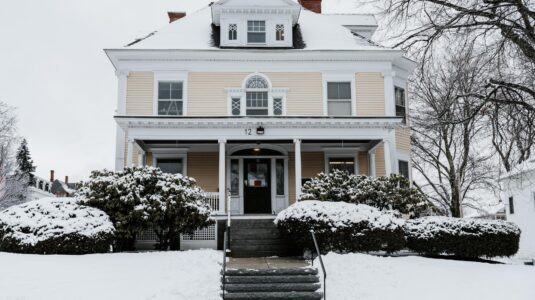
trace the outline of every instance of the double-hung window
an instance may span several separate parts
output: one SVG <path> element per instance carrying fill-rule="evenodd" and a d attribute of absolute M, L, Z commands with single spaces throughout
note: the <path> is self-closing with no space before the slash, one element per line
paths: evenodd
<path fill-rule="evenodd" d="M 183 82 L 160 81 L 162 82 L 158 82 L 158 115 L 163 115 L 178 116 L 183 115 Z"/>
<path fill-rule="evenodd" d="M 232 41 L 237 40 L 237 24 L 229 24 L 229 28 L 228 33 L 229 34 L 228 39 Z"/>
<path fill-rule="evenodd" d="M 160 158 L 156 159 L 156 166 L 161 169 L 161 171 L 165 173 L 178 174 L 183 174 L 184 170 L 184 166 L 183 159 L 181 158 Z"/>
<path fill-rule="evenodd" d="M 403 176 L 408 180 L 409 180 L 409 165 L 408 161 L 399 160 L 398 163 L 399 174 Z"/>
<path fill-rule="evenodd" d="M 265 21 L 248 21 L 248 43 L 255 44 L 261 44 L 266 43 L 266 28 Z"/>
<path fill-rule="evenodd" d="M 508 200 L 509 202 L 509 212 L 510 214 L 514 214 L 515 210 L 514 209 L 514 199 L 511 195 L 511 198 L 510 196 Z"/>
<path fill-rule="evenodd" d="M 253 91 L 251 92 L 246 92 L 246 115 L 268 115 L 268 92 L 260 91 Z"/>
<path fill-rule="evenodd" d="M 351 82 L 327 82 L 327 100 L 328 102 L 327 107 L 329 116 L 351 116 Z"/>
<path fill-rule="evenodd" d="M 395 102 L 396 116 L 401 118 L 402 116 L 404 124 L 406 121 L 406 104 L 405 93 L 405 89 L 399 87 L 395 87 Z"/>
<path fill-rule="evenodd" d="M 328 164 L 329 172 L 333 172 L 334 170 L 338 170 L 347 172 L 350 174 L 355 174 L 355 161 L 354 157 L 329 157 L 328 160 Z"/>

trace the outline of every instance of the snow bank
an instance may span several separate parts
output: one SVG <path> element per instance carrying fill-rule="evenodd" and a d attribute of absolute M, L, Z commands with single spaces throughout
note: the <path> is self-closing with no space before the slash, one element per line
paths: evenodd
<path fill-rule="evenodd" d="M 17 240 L 20 244 L 33 246 L 40 242 L 54 238 L 71 234 L 75 234 L 91 238 L 100 234 L 113 234 L 114 228 L 108 216 L 103 212 L 97 209 L 80 205 L 72 198 L 44 198 L 37 200 L 14 206 L 0 212 L 0 231 L 4 232 L 3 239 L 12 239 Z"/>
<path fill-rule="evenodd" d="M 69 256 L 59 255 L 49 256 L 0 253 L 0 299 L 13 300 L 17 299 L 34 300 L 68 300 L 72 299 L 83 300 L 117 300 L 121 299 L 142 300 L 220 300 L 220 276 L 222 256 L 221 252 L 210 250 L 198 250 L 199 251 L 101 254 L 95 254 L 79 256 Z"/>
<path fill-rule="evenodd" d="M 323 258 L 327 272 L 327 299 L 346 300 L 396 300 L 400 299 L 423 300 L 431 299 L 436 300 L 472 300 L 476 299 L 495 300 L 513 299 L 518 300 L 530 300 L 535 299 L 535 290 L 532 285 L 535 277 L 535 268 L 530 266 L 490 264 L 425 258 L 421 257 L 379 257 L 361 254 L 340 254 L 330 253 Z M 317 258 L 313 265 L 320 266 Z"/>

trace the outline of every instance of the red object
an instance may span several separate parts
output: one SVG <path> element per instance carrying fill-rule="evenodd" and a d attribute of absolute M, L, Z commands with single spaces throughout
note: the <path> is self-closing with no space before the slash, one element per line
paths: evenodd
<path fill-rule="evenodd" d="M 168 12 L 169 19 L 169 23 L 171 23 L 182 18 L 186 16 L 186 13 L 184 12 Z"/>
<path fill-rule="evenodd" d="M 54 170 L 50 170 L 50 182 L 53 182 L 54 180 Z"/>
<path fill-rule="evenodd" d="M 65 183 L 67 184 L 69 183 L 68 179 L 69 181 L 69 177 L 67 176 L 65 176 Z"/>
<path fill-rule="evenodd" d="M 304 7 L 309 10 L 319 14 L 323 13 L 322 12 L 322 7 L 321 9 L 322 1 L 323 0 L 299 0 L 299 3 Z"/>
<path fill-rule="evenodd" d="M 262 181 L 260 180 L 255 180 L 254 182 L 254 186 L 257 187 L 262 187 Z"/>

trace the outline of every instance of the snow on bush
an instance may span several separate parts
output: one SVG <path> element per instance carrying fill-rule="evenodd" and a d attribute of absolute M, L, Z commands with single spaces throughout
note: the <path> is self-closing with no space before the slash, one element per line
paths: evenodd
<path fill-rule="evenodd" d="M 520 229 L 514 223 L 498 220 L 464 219 L 445 217 L 427 217 L 408 221 L 405 226 L 407 245 L 410 249 L 423 254 L 430 254 L 434 255 L 447 254 L 468 258 L 504 256 L 512 256 L 518 251 L 520 235 Z"/>
<path fill-rule="evenodd" d="M 0 250 L 11 252 L 45 254 L 79 254 L 108 252 L 111 243 L 111 239 L 114 231 L 114 227 L 109 218 L 103 211 L 90 207 L 78 205 L 73 198 L 45 198 L 10 207 L 0 213 Z"/>
<path fill-rule="evenodd" d="M 388 177 L 371 177 L 360 175 L 352 175 L 347 172 L 338 170 L 335 170 L 329 174 L 321 173 L 316 177 L 304 184 L 302 188 L 301 200 L 343 201 L 349 203 L 366 204 L 384 210 L 394 209 L 411 217 L 417 217 L 428 210 L 428 206 L 423 194 L 416 189 L 411 187 L 407 179 L 400 175 L 393 174 Z"/>
<path fill-rule="evenodd" d="M 83 184 L 77 193 L 77 199 L 86 205 L 98 208 L 106 212 L 110 217 L 116 228 L 116 236 L 115 249 L 119 251 L 128 250 L 133 250 L 137 233 L 151 228 L 155 231 L 158 238 L 156 249 L 179 249 L 179 233 L 191 233 L 195 230 L 212 224 L 210 207 L 207 203 L 205 193 L 196 185 L 196 181 L 192 178 L 177 174 L 164 173 L 158 168 L 146 166 L 144 167 L 129 167 L 119 172 L 105 170 L 92 172 L 89 181 Z"/>
<path fill-rule="evenodd" d="M 375 251 L 384 250 L 390 252 L 402 249 L 405 244 L 403 229 L 404 221 L 396 217 L 393 213 L 383 212 L 376 208 L 366 205 L 341 202 L 313 201 L 315 200 L 297 202 L 278 214 L 275 222 L 284 235 L 291 240 L 297 241 L 298 246 L 305 248 L 312 248 L 310 230 L 314 230 L 322 251 Z"/>

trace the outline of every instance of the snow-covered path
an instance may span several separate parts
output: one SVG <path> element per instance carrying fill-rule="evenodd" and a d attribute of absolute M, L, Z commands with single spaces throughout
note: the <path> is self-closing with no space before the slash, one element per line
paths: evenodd
<path fill-rule="evenodd" d="M 338 300 L 426 300 L 430 299 L 437 300 L 531 300 L 535 299 L 535 267 L 519 265 L 502 265 L 422 258 L 423 257 L 406 257 L 386 258 L 360 254 L 348 254 L 342 255 L 330 253 L 323 258 L 328 273 L 327 288 L 327 298 Z M 316 260 L 315 265 L 320 265 Z"/>
<path fill-rule="evenodd" d="M 166 299 L 219 300 L 220 286 L 221 252 L 206 250 L 199 251 L 109 254 L 77 256 L 46 256 L 0 253 L 0 299 L 5 300 L 87 300 L 127 300 Z"/>

